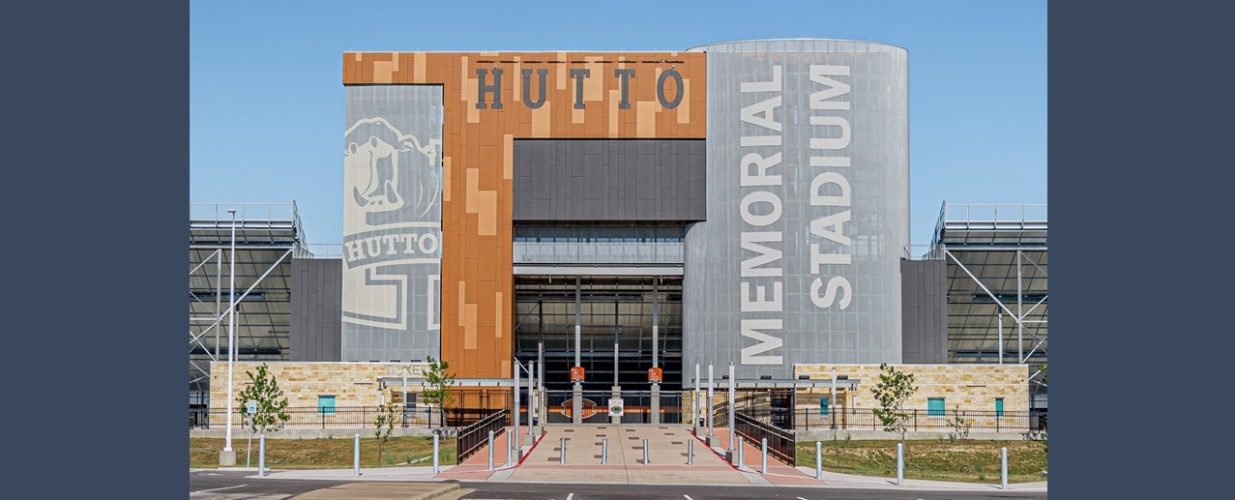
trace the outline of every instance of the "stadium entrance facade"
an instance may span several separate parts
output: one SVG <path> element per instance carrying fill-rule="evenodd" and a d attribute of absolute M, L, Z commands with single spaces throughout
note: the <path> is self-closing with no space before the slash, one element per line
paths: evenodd
<path fill-rule="evenodd" d="M 881 363 L 946 363 L 949 349 L 943 276 L 923 280 L 927 261 L 909 256 L 908 75 L 905 49 L 869 42 L 806 39 L 724 43 L 678 52 L 348 52 L 341 62 L 345 94 L 343 232 L 338 260 L 305 252 L 291 274 L 319 279 L 291 285 L 294 324 L 300 292 L 319 301 L 292 330 L 290 344 L 309 346 L 285 363 L 331 362 L 329 369 L 288 371 L 299 378 L 320 376 L 304 389 L 355 394 L 351 404 L 366 405 L 398 400 L 410 406 L 429 357 L 446 360 L 463 386 L 509 393 L 518 378 L 535 374 L 538 409 L 579 421 L 584 409 L 617 397 L 655 422 L 668 413 L 700 415 L 697 389 L 711 364 L 717 384 L 761 395 L 769 409 L 821 408 L 817 390 L 837 391 L 836 376 L 824 383 L 810 366 L 876 366 Z M 361 381 L 335 379 L 362 363 L 370 365 Z M 346 384 L 374 384 L 373 394 L 344 390 Z M 484 398 L 480 405 L 507 405 L 510 398 Z M 843 399 L 852 411 L 868 398 Z M 914 315 L 902 317 L 902 302 L 914 308 Z M 957 368 L 981 373 L 985 364 Z"/>

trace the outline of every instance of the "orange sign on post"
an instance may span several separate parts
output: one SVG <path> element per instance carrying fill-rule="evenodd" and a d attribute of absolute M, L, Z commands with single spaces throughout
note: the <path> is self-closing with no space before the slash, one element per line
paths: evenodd
<path fill-rule="evenodd" d="M 652 383 L 661 383 L 663 380 L 663 369 L 659 367 L 653 367 L 648 370 L 648 381 Z"/>
<path fill-rule="evenodd" d="M 583 382 L 585 377 L 585 372 L 583 366 L 575 366 L 570 368 L 570 380 L 573 382 Z"/>

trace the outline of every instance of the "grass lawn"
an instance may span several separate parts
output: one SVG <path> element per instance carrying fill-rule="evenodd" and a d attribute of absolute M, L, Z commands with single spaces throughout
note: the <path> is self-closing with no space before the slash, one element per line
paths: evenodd
<path fill-rule="evenodd" d="M 353 466 L 353 439 L 267 439 L 266 467 L 284 469 L 349 468 Z M 378 462 L 378 441 L 361 435 L 361 466 L 367 467 L 422 465 L 432 465 L 432 436 L 392 437 L 383 445 L 382 460 Z M 213 468 L 218 466 L 218 455 L 224 444 L 224 439 L 212 438 L 190 438 L 190 468 Z M 455 439 L 451 437 L 440 439 L 440 464 L 455 464 Z M 233 447 L 236 452 L 237 464 L 241 466 L 245 463 L 247 440 L 245 436 L 233 437 Z M 258 458 L 258 439 L 254 437 L 252 445 L 251 466 L 256 467 Z"/>
<path fill-rule="evenodd" d="M 1037 441 L 1021 441 L 960 440 L 953 442 L 942 440 L 906 440 L 905 445 L 905 478 L 973 482 L 998 484 L 1000 480 L 1000 447 L 1008 447 L 1008 482 L 1031 482 L 1047 480 L 1040 472 L 1047 469 L 1046 447 Z M 823 441 L 823 466 L 825 471 L 871 476 L 896 477 L 896 440 L 871 440 L 853 441 Z M 799 466 L 815 467 L 815 442 L 798 442 L 797 461 Z"/>

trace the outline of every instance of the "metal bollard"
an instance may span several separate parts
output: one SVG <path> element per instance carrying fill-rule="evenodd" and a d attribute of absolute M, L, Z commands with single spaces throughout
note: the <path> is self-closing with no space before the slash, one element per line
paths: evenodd
<path fill-rule="evenodd" d="M 354 438 L 354 452 L 353 456 L 354 476 L 360 476 L 360 435 L 355 433 Z"/>
<path fill-rule="evenodd" d="M 903 483 L 904 460 L 903 459 L 903 443 L 897 443 L 897 485 L 902 485 Z"/>
<path fill-rule="evenodd" d="M 566 438 L 560 438 L 560 448 L 559 463 L 564 465 L 566 458 Z"/>
<path fill-rule="evenodd" d="M 1008 471 L 1007 452 L 1007 448 L 1003 447 L 1001 450 L 1001 489 L 1007 490 Z"/>
<path fill-rule="evenodd" d="M 822 447 L 820 441 L 816 441 L 816 452 L 815 456 L 816 462 L 816 478 L 822 481 Z"/>
<path fill-rule="evenodd" d="M 761 473 L 766 475 L 768 460 L 767 462 L 768 448 L 767 438 L 766 437 L 762 439 L 762 452 Z"/>
<path fill-rule="evenodd" d="M 649 458 L 648 441 L 645 437 L 642 441 L 643 447 L 643 464 L 645 465 L 649 464 Z"/>
<path fill-rule="evenodd" d="M 265 435 L 263 434 L 259 436 L 259 476 L 265 476 Z"/>
<path fill-rule="evenodd" d="M 440 437 L 439 433 L 434 433 L 433 438 L 433 470 L 434 474 L 440 473 L 439 459 Z"/>
<path fill-rule="evenodd" d="M 693 465 L 693 439 L 689 439 L 687 442 L 688 451 L 687 449 L 687 465 Z"/>
<path fill-rule="evenodd" d="M 495 436 L 494 431 L 490 430 L 488 434 L 488 458 L 487 462 L 488 470 L 494 470 L 494 458 L 493 454 L 494 438 Z"/>
<path fill-rule="evenodd" d="M 744 440 L 742 436 L 737 436 L 737 464 L 738 468 L 744 467 Z"/>
<path fill-rule="evenodd" d="M 602 438 L 601 445 L 601 464 L 603 465 L 607 464 L 607 438 Z"/>

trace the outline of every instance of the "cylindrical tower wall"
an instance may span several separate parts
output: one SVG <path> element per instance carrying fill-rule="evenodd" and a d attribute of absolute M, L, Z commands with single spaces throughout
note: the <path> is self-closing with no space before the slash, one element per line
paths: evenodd
<path fill-rule="evenodd" d="M 684 292 L 684 353 L 687 363 L 737 364 L 739 380 L 759 377 L 792 378 L 794 363 L 899 363 L 901 359 L 901 285 L 899 262 L 909 238 L 907 52 L 902 48 L 867 42 L 828 40 L 769 40 L 717 44 L 692 49 L 707 52 L 707 221 L 692 225 L 687 232 Z"/>

